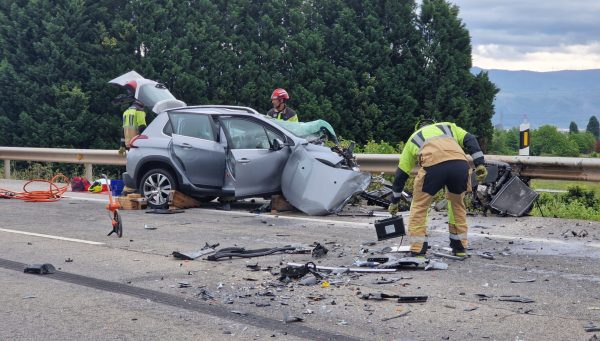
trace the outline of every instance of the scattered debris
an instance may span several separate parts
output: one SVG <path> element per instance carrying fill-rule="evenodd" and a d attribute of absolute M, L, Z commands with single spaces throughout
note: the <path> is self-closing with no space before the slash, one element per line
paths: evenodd
<path fill-rule="evenodd" d="M 495 295 L 481 294 L 476 294 L 474 295 L 478 297 L 480 301 L 486 300 L 490 298 L 493 298 L 494 296 Z"/>
<path fill-rule="evenodd" d="M 447 259 L 458 260 L 462 261 L 469 257 L 464 257 L 456 256 L 444 253 L 436 252 L 432 252 L 432 256 L 433 255 L 438 257 L 449 258 Z"/>
<path fill-rule="evenodd" d="M 244 258 L 248 258 L 264 256 L 276 253 L 286 252 L 289 253 L 306 253 L 311 251 L 311 249 L 304 246 L 294 245 L 289 245 L 281 247 L 247 250 L 242 247 L 234 247 L 224 248 L 218 251 L 214 254 L 207 257 L 207 260 L 214 261 L 224 258 L 228 258 L 230 259 L 234 257 Z"/>
<path fill-rule="evenodd" d="M 173 251 L 172 255 L 176 258 L 184 260 L 193 260 L 202 256 L 211 254 L 215 252 L 215 248 L 219 246 L 219 243 L 214 244 L 210 246 L 207 242 L 200 250 L 196 251 L 185 252 Z"/>
<path fill-rule="evenodd" d="M 67 263 L 69 263 L 73 262 L 73 259 L 69 257 L 70 258 L 65 259 L 66 264 Z"/>
<path fill-rule="evenodd" d="M 311 252 L 312 258 L 319 258 L 323 257 L 327 254 L 329 250 L 324 246 L 319 243 L 316 243 L 316 245 L 312 251 Z"/>
<path fill-rule="evenodd" d="M 428 298 L 428 296 L 424 296 L 423 295 L 419 296 L 401 296 L 399 297 L 397 302 L 400 303 L 419 303 L 426 302 Z"/>
<path fill-rule="evenodd" d="M 178 282 L 179 288 L 187 288 L 191 286 L 189 282 L 181 281 L 182 282 Z"/>
<path fill-rule="evenodd" d="M 398 303 L 415 303 L 426 302 L 429 296 L 402 296 L 393 294 L 389 294 L 378 292 L 380 293 L 372 293 L 362 294 L 360 298 L 364 300 L 373 300 L 380 301 L 385 299 L 396 298 Z"/>
<path fill-rule="evenodd" d="M 448 264 L 440 261 L 436 261 L 432 260 L 431 259 L 424 269 L 425 270 L 447 270 L 448 268 Z"/>
<path fill-rule="evenodd" d="M 379 241 L 399 237 L 405 235 L 405 229 L 402 216 L 398 215 L 386 219 L 380 220 L 376 220 L 374 224 L 376 231 L 377 237 Z"/>
<path fill-rule="evenodd" d="M 354 268 L 334 267 L 320 266 L 316 266 L 316 270 L 330 271 L 333 273 L 358 272 L 356 273 L 378 273 L 395 272 L 397 269 L 381 269 L 359 268 Z M 295 267 L 303 267 L 305 264 L 293 263 L 287 263 L 288 266 Z"/>
<path fill-rule="evenodd" d="M 381 321 L 388 321 L 397 318 L 403 317 L 409 314 L 410 312 L 411 311 L 406 311 L 397 315 L 385 318 L 382 318 Z"/>
<path fill-rule="evenodd" d="M 480 307 L 476 306 L 471 306 L 464 308 L 463 311 L 467 311 L 467 312 L 476 310 Z"/>
<path fill-rule="evenodd" d="M 284 324 L 296 322 L 301 322 L 305 320 L 303 319 L 305 318 L 292 315 L 291 312 L 285 310 L 283 318 L 283 322 Z"/>
<path fill-rule="evenodd" d="M 52 264 L 46 263 L 42 264 L 32 264 L 28 265 L 24 270 L 24 273 L 41 274 L 51 274 L 56 272 L 55 268 Z"/>
<path fill-rule="evenodd" d="M 236 314 L 242 316 L 246 316 L 249 314 L 246 312 L 241 311 L 233 310 L 229 312 L 232 312 L 230 313 Z"/>
<path fill-rule="evenodd" d="M 27 296 L 23 296 L 22 299 L 30 299 L 37 298 L 36 296 L 32 295 L 25 295 Z"/>
<path fill-rule="evenodd" d="M 531 278 L 527 279 L 514 279 L 509 282 L 513 283 L 529 283 L 534 282 L 537 280 L 534 278 Z"/>
<path fill-rule="evenodd" d="M 198 296 L 202 299 L 206 301 L 207 300 L 213 300 L 214 298 L 214 296 L 207 290 L 203 288 L 196 294 Z"/>
<path fill-rule="evenodd" d="M 184 210 L 178 209 L 150 209 L 152 210 L 148 210 L 144 213 L 155 214 L 169 214 L 184 213 Z"/>
<path fill-rule="evenodd" d="M 493 260 L 495 259 L 494 255 L 490 252 L 477 252 L 477 255 L 481 257 L 486 259 Z"/>
<path fill-rule="evenodd" d="M 151 226 L 147 224 L 145 224 L 144 227 L 145 230 L 156 230 L 157 228 L 153 226 Z"/>
<path fill-rule="evenodd" d="M 526 297 L 522 297 L 518 295 L 503 295 L 498 298 L 499 301 L 504 301 L 522 303 L 533 303 L 536 302 L 532 299 Z"/>
<path fill-rule="evenodd" d="M 587 332 L 598 332 L 600 331 L 600 327 L 599 327 L 592 323 L 594 322 L 589 322 L 588 324 L 584 326 L 584 330 Z"/>

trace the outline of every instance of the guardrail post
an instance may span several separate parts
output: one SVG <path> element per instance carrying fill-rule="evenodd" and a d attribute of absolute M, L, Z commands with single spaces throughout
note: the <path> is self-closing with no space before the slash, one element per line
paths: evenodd
<path fill-rule="evenodd" d="M 93 175 L 92 168 L 92 164 L 88 163 L 86 163 L 84 164 L 85 168 L 85 176 L 90 182 L 94 179 L 92 179 Z"/>
<path fill-rule="evenodd" d="M 11 160 L 7 159 L 4 159 L 4 177 L 5 179 L 9 179 L 11 178 L 11 174 L 10 163 Z"/>

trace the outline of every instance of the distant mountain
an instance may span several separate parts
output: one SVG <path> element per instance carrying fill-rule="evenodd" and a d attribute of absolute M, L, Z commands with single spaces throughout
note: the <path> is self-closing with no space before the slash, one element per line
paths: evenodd
<path fill-rule="evenodd" d="M 568 128 L 571 121 L 575 121 L 580 130 L 585 130 L 590 117 L 594 115 L 600 119 L 600 70 L 563 71 L 545 72 L 523 71 L 513 71 L 492 69 L 487 71 L 490 79 L 500 90 L 496 97 L 495 104 L 495 114 L 492 120 L 494 125 L 501 124 L 506 128 L 517 126 L 522 123 L 525 114 L 533 129 L 545 124 L 555 125 L 560 128 Z M 471 70 L 474 74 L 479 73 L 482 69 L 476 67 Z"/>

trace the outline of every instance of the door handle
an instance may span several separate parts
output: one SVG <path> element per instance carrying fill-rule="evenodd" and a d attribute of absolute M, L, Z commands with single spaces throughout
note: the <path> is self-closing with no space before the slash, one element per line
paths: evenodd
<path fill-rule="evenodd" d="M 187 143 L 183 143 L 182 142 L 181 147 L 187 149 L 191 149 L 192 147 L 193 146 Z"/>
<path fill-rule="evenodd" d="M 252 161 L 246 158 L 243 158 L 239 160 L 238 163 L 244 164 L 246 163 L 250 163 L 248 162 Z"/>

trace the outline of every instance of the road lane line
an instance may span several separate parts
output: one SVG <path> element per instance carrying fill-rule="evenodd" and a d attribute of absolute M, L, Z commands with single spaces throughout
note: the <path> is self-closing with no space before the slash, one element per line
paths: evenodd
<path fill-rule="evenodd" d="M 34 236 L 39 237 L 66 241 L 75 242 L 93 245 L 105 245 L 105 243 L 84 240 L 72 238 L 63 237 L 44 234 L 35 233 L 23 231 L 8 229 L 0 228 L 0 231 L 3 232 L 19 234 Z"/>
<path fill-rule="evenodd" d="M 568 241 L 556 239 L 542 238 L 535 237 L 515 236 L 510 235 L 490 234 L 486 234 L 474 233 L 469 232 L 467 236 L 472 237 L 487 238 L 485 237 L 491 238 L 522 241 L 543 243 L 565 245 L 578 243 L 582 245 L 596 248 L 600 248 L 600 243 L 591 243 L 575 240 Z"/>
<path fill-rule="evenodd" d="M 355 222 L 338 220 L 326 219 L 304 217 L 292 216 L 277 214 L 279 215 L 263 214 L 251 213 L 235 211 L 227 211 L 211 209 L 203 209 L 206 211 L 214 213 L 234 215 L 252 217 L 256 217 L 276 219 L 287 219 L 304 221 L 319 222 L 338 224 L 343 224 L 359 226 L 364 227 L 373 227 L 376 219 L 384 219 L 387 217 L 383 217 L 373 216 L 367 218 L 374 218 L 373 222 Z M 408 212 L 399 212 L 406 219 L 408 216 Z"/>

